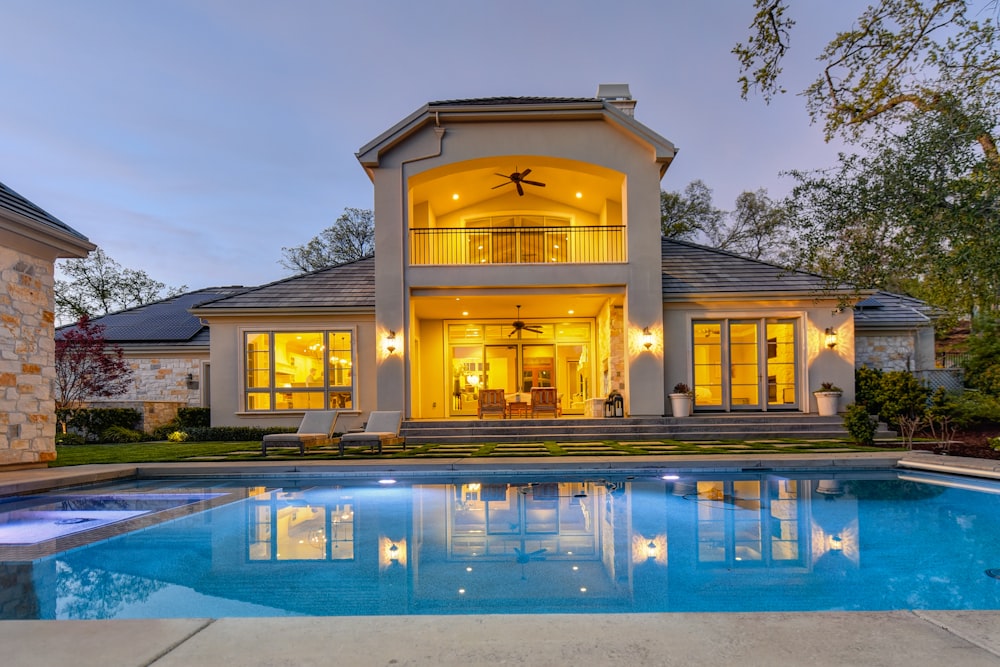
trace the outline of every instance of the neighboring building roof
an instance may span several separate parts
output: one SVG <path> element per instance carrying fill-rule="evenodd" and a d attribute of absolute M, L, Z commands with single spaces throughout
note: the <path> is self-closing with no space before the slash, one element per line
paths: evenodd
<path fill-rule="evenodd" d="M 907 329 L 929 326 L 938 314 L 938 310 L 921 300 L 907 296 L 880 291 L 856 303 L 853 310 L 857 330 L 886 329 Z"/>
<path fill-rule="evenodd" d="M 57 257 L 83 257 L 96 246 L 83 235 L 25 198 L 0 181 L 0 232 L 10 232 L 22 238 L 43 244 L 57 251 Z"/>
<path fill-rule="evenodd" d="M 220 314 L 226 311 L 275 311 L 314 312 L 318 310 L 375 311 L 375 261 L 373 256 L 363 259 L 292 277 L 199 305 L 194 311 L 199 314 Z"/>
<path fill-rule="evenodd" d="M 188 310 L 204 302 L 239 293 L 248 288 L 241 287 L 216 287 L 198 290 L 93 319 L 91 321 L 104 327 L 103 336 L 107 342 L 119 345 L 139 344 L 208 345 L 208 327 L 197 317 L 191 314 Z M 71 325 L 59 329 L 56 334 L 57 339 L 61 332 L 71 329 Z"/>
<path fill-rule="evenodd" d="M 662 239 L 663 296 L 666 301 L 683 300 L 694 296 L 716 298 L 732 297 L 738 295 L 764 295 L 777 297 L 784 295 L 835 295 L 848 292 L 849 288 L 843 286 L 839 290 L 832 290 L 824 277 L 806 272 L 791 270 L 717 249 L 684 241 Z"/>

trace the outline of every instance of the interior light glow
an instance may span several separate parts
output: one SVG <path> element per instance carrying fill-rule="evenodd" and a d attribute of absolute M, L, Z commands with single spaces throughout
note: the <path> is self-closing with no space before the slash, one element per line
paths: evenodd
<path fill-rule="evenodd" d="M 585 587 L 581 587 L 580 590 L 581 593 L 583 593 L 587 592 L 587 588 Z"/>
<path fill-rule="evenodd" d="M 466 591 L 465 590 L 464 588 L 461 588 L 457 590 L 460 595 L 464 595 Z"/>
<path fill-rule="evenodd" d="M 391 485 L 396 483 L 396 480 L 386 478 L 388 479 L 382 479 L 378 481 L 379 484 L 386 485 Z"/>
<path fill-rule="evenodd" d="M 679 475 L 667 474 L 661 477 L 661 479 L 671 481 L 680 479 Z"/>

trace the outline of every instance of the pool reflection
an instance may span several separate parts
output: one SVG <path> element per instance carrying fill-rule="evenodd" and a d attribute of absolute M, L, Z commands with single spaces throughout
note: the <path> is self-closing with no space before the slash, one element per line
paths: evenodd
<path fill-rule="evenodd" d="M 924 484 L 921 494 L 896 492 L 907 484 L 890 471 L 857 481 L 829 475 L 719 474 L 666 481 L 660 478 L 495 480 L 487 479 L 402 480 L 390 489 L 365 480 L 330 486 L 301 480 L 228 490 L 235 501 L 200 515 L 178 520 L 36 563 L 24 594 L 35 600 L 20 617 L 112 618 L 130 616 L 205 616 L 226 601 L 224 615 L 295 614 L 325 615 L 670 611 L 727 611 L 929 608 L 996 608 L 998 595 L 966 570 L 970 545 L 997 537 L 996 496 Z M 909 538 L 917 532 L 934 542 L 934 556 L 923 553 L 916 571 Z M 132 592 L 115 594 L 116 577 Z M 86 588 L 89 581 L 100 581 L 99 591 Z"/>

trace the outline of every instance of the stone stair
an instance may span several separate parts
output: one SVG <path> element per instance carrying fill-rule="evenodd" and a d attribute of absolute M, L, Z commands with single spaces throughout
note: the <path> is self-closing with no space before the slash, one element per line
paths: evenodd
<path fill-rule="evenodd" d="M 839 416 L 829 417 L 799 413 L 769 413 L 729 414 L 702 414 L 684 418 L 665 417 L 645 418 L 597 418 L 442 420 L 405 420 L 400 433 L 405 436 L 407 444 L 500 442 L 505 443 L 552 441 L 575 442 L 610 440 L 670 440 L 691 441 L 790 439 L 846 439 L 848 435 Z M 880 440 L 896 438 L 881 423 L 876 438 Z"/>

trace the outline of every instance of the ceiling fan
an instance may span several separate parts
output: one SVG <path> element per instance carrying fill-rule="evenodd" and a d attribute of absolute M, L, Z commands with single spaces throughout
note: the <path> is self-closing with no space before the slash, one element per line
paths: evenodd
<path fill-rule="evenodd" d="M 513 183 L 516 187 L 519 196 L 524 196 L 524 190 L 521 184 L 526 184 L 541 187 L 545 187 L 545 183 L 531 180 L 526 180 L 526 176 L 532 172 L 530 168 L 523 171 L 515 171 L 508 175 L 497 173 L 495 175 L 508 179 L 509 181 L 496 186 L 490 189 L 496 189 Z"/>
<path fill-rule="evenodd" d="M 519 311 L 521 306 L 517 304 L 517 319 L 512 323 L 513 329 L 508 336 L 509 337 L 513 336 L 516 332 L 520 335 L 521 330 L 539 334 L 544 333 L 540 325 L 529 325 L 520 320 Z"/>

